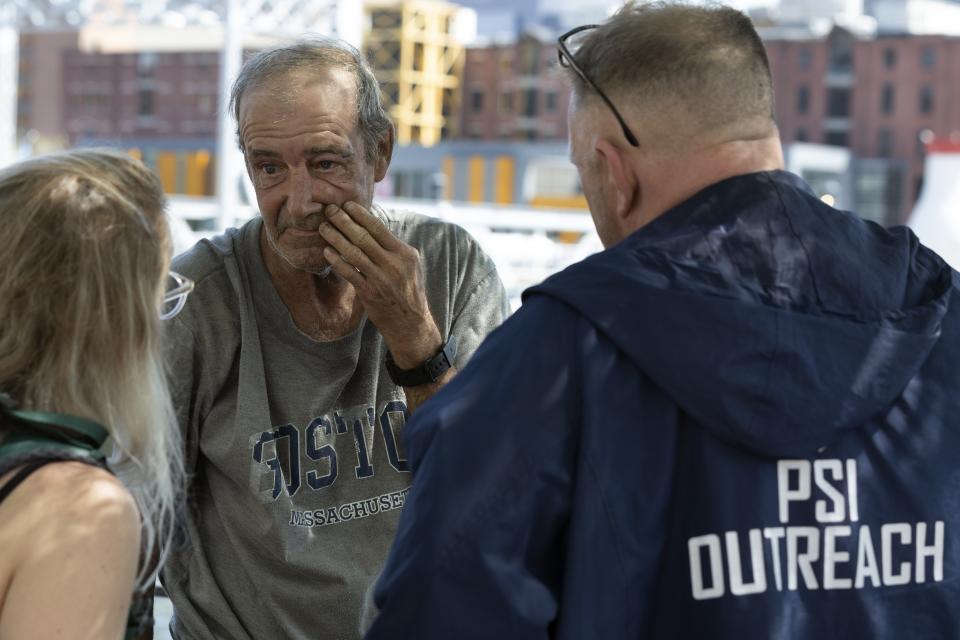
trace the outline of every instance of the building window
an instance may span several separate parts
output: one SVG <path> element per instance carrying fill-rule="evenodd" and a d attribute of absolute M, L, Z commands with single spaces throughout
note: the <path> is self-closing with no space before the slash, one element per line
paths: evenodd
<path fill-rule="evenodd" d="M 797 114 L 804 114 L 808 113 L 809 109 L 810 93 L 808 85 L 800 85 L 797 90 Z"/>
<path fill-rule="evenodd" d="M 808 70 L 811 66 L 812 62 L 812 51 L 808 48 L 804 47 L 799 50 L 797 56 L 797 62 L 799 70 L 804 71 Z"/>
<path fill-rule="evenodd" d="M 501 113 L 507 114 L 512 113 L 513 109 L 513 92 L 505 92 L 500 94 L 499 109 Z"/>
<path fill-rule="evenodd" d="M 845 118 L 850 116 L 850 97 L 851 93 L 848 88 L 832 88 L 828 90 L 827 117 L 841 117 Z"/>
<path fill-rule="evenodd" d="M 894 111 L 895 99 L 895 89 L 893 84 L 887 82 L 882 89 L 881 102 L 881 112 L 885 115 L 892 115 Z"/>
<path fill-rule="evenodd" d="M 795 142 L 808 142 L 808 135 L 806 129 L 800 128 L 796 131 L 795 138 Z"/>
<path fill-rule="evenodd" d="M 824 143 L 825 145 L 845 147 L 849 145 L 848 133 L 845 131 L 828 131 L 825 136 Z"/>
<path fill-rule="evenodd" d="M 471 104 L 471 110 L 474 112 L 479 112 L 483 111 L 484 103 L 484 92 L 481 90 L 475 90 L 471 92 L 471 96 L 470 100 Z"/>
<path fill-rule="evenodd" d="M 884 64 L 885 68 L 890 69 L 894 68 L 896 66 L 897 58 L 897 51 L 892 48 L 885 48 L 883 52 L 883 56 Z"/>
<path fill-rule="evenodd" d="M 545 111 L 548 113 L 552 113 L 556 111 L 557 105 L 557 93 L 554 91 L 547 91 L 545 98 Z"/>
<path fill-rule="evenodd" d="M 523 115 L 527 117 L 536 117 L 537 113 L 537 101 L 538 93 L 536 89 L 528 89 L 524 94 L 524 98 Z"/>
<path fill-rule="evenodd" d="M 522 75 L 534 75 L 538 73 L 538 64 L 541 57 L 539 45 L 534 41 L 527 41 L 520 48 L 520 71 Z"/>
<path fill-rule="evenodd" d="M 154 91 L 147 89 L 140 89 L 138 96 L 138 115 L 143 116 L 150 116 L 154 115 Z"/>
<path fill-rule="evenodd" d="M 880 129 L 878 136 L 878 155 L 882 157 L 891 157 L 893 154 L 893 135 L 891 129 Z"/>
<path fill-rule="evenodd" d="M 901 205 L 901 192 L 903 180 L 901 169 L 890 162 L 882 161 L 858 163 L 854 172 L 854 200 L 857 204 L 858 212 L 865 218 L 885 225 L 897 223 L 897 213 Z"/>
<path fill-rule="evenodd" d="M 154 52 L 148 52 L 150 51 L 137 54 L 136 61 L 136 67 L 137 75 L 141 77 L 152 75 L 158 63 L 158 55 Z"/>
<path fill-rule="evenodd" d="M 853 68 L 853 52 L 851 43 L 848 41 L 838 41 L 834 42 L 830 50 L 830 71 L 834 72 L 845 73 L 851 72 Z"/>
<path fill-rule="evenodd" d="M 920 113 L 926 115 L 932 113 L 934 109 L 934 91 L 932 86 L 926 85 L 921 90 L 919 98 L 919 105 Z"/>
<path fill-rule="evenodd" d="M 931 46 L 926 46 L 921 53 L 921 64 L 924 69 L 932 69 L 936 63 L 936 54 L 934 48 Z"/>

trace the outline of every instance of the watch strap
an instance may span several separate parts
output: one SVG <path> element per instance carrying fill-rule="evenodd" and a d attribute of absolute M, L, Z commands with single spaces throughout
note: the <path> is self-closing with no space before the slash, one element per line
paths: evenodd
<path fill-rule="evenodd" d="M 392 381 L 398 386 L 409 387 L 435 382 L 448 370 L 452 367 L 457 351 L 456 337 L 451 335 L 436 354 L 414 369 L 399 369 L 388 349 L 385 362 L 387 371 Z"/>

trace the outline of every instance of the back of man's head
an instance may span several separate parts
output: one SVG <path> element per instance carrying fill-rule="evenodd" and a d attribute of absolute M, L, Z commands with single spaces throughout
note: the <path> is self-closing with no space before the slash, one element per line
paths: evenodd
<path fill-rule="evenodd" d="M 640 3 L 630 1 L 606 22 L 595 29 L 586 30 L 573 39 L 571 51 L 581 69 L 616 104 L 643 147 L 678 151 L 725 142 L 763 138 L 775 133 L 772 81 L 765 49 L 749 18 L 740 11 L 721 5 L 695 6 L 671 2 Z M 597 100 L 596 94 L 577 74 L 572 74 L 576 100 Z"/>

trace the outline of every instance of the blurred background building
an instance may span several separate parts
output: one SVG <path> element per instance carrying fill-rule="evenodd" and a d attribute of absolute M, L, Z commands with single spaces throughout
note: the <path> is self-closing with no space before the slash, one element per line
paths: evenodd
<path fill-rule="evenodd" d="M 777 119 L 784 144 L 811 143 L 846 149 L 851 153 L 843 194 L 835 194 L 860 214 L 885 224 L 905 223 L 923 188 L 925 145 L 935 138 L 960 134 L 960 4 L 943 0 L 878 0 L 869 4 L 866 12 L 860 2 L 822 3 L 841 5 L 834 19 L 814 10 L 820 6 L 817 2 L 780 3 L 789 19 L 771 20 L 762 29 L 771 63 L 777 98 Z"/>
<path fill-rule="evenodd" d="M 601 21 L 619 4 L 608 0 L 288 0 L 154 0 L 13 0 L 0 6 L 0 148 L 7 139 L 15 157 L 72 146 L 107 145 L 127 149 L 157 170 L 167 191 L 180 199 L 195 229 L 229 224 L 234 209 L 250 214 L 250 195 L 236 151 L 232 121 L 225 112 L 224 93 L 244 51 L 248 52 L 306 33 L 340 35 L 361 49 L 372 62 L 397 129 L 398 146 L 387 179 L 377 186 L 378 197 L 452 202 L 454 206 L 516 207 L 519 212 L 585 212 L 586 205 L 566 149 L 569 89 L 556 64 L 556 36 L 575 25 Z M 929 144 L 960 140 L 960 0 L 738 0 L 758 25 L 769 52 L 777 97 L 776 112 L 789 169 L 802 175 L 826 200 L 884 224 L 905 223 L 924 190 Z M 567 240 L 584 237 L 560 228 L 549 237 Z"/>
<path fill-rule="evenodd" d="M 487 43 L 468 48 L 463 76 L 463 103 L 461 117 L 460 137 L 474 140 L 567 141 L 567 111 L 569 99 L 569 87 L 557 68 L 556 34 L 541 27 L 536 29 L 519 33 L 515 40 L 501 43 Z"/>
<path fill-rule="evenodd" d="M 0 79 L 3 65 L 15 64 L 14 85 L 17 154 L 21 156 L 75 146 L 108 146 L 128 149 L 157 171 L 168 193 L 201 196 L 217 193 L 217 157 L 236 144 L 221 141 L 220 129 L 233 130 L 225 108 L 226 83 L 221 72 L 225 65 L 238 68 L 241 51 L 251 51 L 309 32 L 338 35 L 358 46 L 362 40 L 362 4 L 335 0 L 303 0 L 293 3 L 228 0 L 129 2 L 122 0 L 95 0 L 82 3 L 66 0 L 19 0 L 0 9 L 0 26 L 17 29 L 17 46 L 8 55 L 0 55 Z M 244 24 L 243 30 L 227 27 L 231 20 Z"/>

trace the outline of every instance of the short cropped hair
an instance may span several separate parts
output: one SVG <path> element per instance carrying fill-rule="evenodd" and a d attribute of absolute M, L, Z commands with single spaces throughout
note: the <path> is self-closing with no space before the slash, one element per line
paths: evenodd
<path fill-rule="evenodd" d="M 331 69 L 343 69 L 353 74 L 356 81 L 357 97 L 358 126 L 363 142 L 367 161 L 372 162 L 376 159 L 379 146 L 393 126 L 382 103 L 380 87 L 369 64 L 356 48 L 339 39 L 325 36 L 312 36 L 303 38 L 291 44 L 280 46 L 259 52 L 245 62 L 232 86 L 230 101 L 230 108 L 236 120 L 238 143 L 242 151 L 245 146 L 240 133 L 240 114 L 242 98 L 253 88 L 283 80 L 296 73 L 322 72 Z"/>
<path fill-rule="evenodd" d="M 598 28 L 586 31 L 573 55 L 581 68 L 604 92 L 628 101 L 624 106 L 644 114 L 657 110 L 654 120 L 671 119 L 671 123 L 694 135 L 709 132 L 748 136 L 759 127 L 768 129 L 774 126 L 774 101 L 771 74 L 765 48 L 749 17 L 739 11 L 722 5 L 696 6 L 674 2 L 641 3 L 631 0 Z M 589 96 L 593 90 L 571 71 L 575 97 L 579 99 Z M 644 134 L 642 123 L 637 135 L 643 138 Z M 688 118 L 689 122 L 678 122 L 679 117 Z"/>

